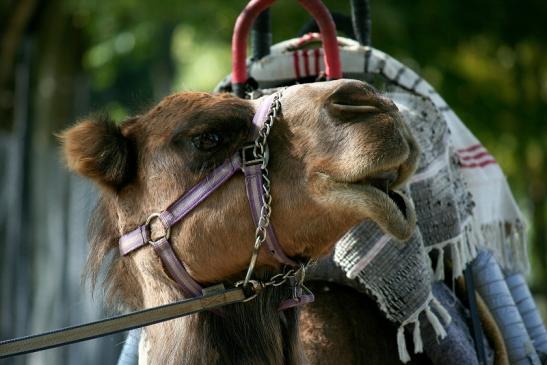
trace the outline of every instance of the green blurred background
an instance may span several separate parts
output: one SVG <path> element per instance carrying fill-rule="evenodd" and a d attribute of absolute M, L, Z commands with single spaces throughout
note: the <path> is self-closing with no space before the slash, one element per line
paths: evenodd
<path fill-rule="evenodd" d="M 230 0 L 201 1 L 73 0 L 4 0 L 0 5 L 0 131 L 5 137 L 16 133 L 18 120 L 28 120 L 24 131 L 31 142 L 56 147 L 54 134 L 79 117 L 98 110 L 108 111 L 117 121 L 141 111 L 171 92 L 186 90 L 211 90 L 230 70 L 230 40 L 235 19 L 246 2 Z M 505 171 L 515 195 L 529 222 L 529 251 L 533 269 L 529 281 L 540 305 L 544 306 L 547 292 L 547 168 L 547 1 L 400 0 L 372 1 L 372 42 L 375 47 L 393 56 L 412 68 L 429 81 L 497 159 Z M 273 43 L 294 37 L 309 17 L 294 1 L 281 0 L 272 8 Z M 331 10 L 349 14 L 349 1 L 324 1 Z M 29 185 L 34 174 L 21 179 Z M 24 157 L 32 159 L 32 152 Z"/>

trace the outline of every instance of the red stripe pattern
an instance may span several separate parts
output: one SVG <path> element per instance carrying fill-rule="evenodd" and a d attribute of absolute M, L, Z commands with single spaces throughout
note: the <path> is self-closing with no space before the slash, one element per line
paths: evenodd
<path fill-rule="evenodd" d="M 320 73 L 320 59 L 321 55 L 320 54 L 320 50 L 316 48 L 316 49 L 312 50 L 314 51 L 314 75 L 319 75 Z"/>
<path fill-rule="evenodd" d="M 310 76 L 309 57 L 307 48 L 306 50 L 305 48 L 303 51 L 302 49 L 303 60 L 304 64 L 305 76 L 308 77 Z"/>
<path fill-rule="evenodd" d="M 459 161 L 459 166 L 462 168 L 483 168 L 486 166 L 497 163 L 493 156 L 480 144 L 474 144 L 456 151 L 456 154 Z"/>
<path fill-rule="evenodd" d="M 300 71 L 300 62 L 298 52 L 299 54 L 298 50 L 295 50 L 293 53 L 293 63 L 295 75 L 295 79 L 298 80 L 301 78 Z"/>
<path fill-rule="evenodd" d="M 293 61 L 293 66 L 295 77 L 298 80 L 304 77 L 317 76 L 321 74 L 320 60 L 322 56 L 322 48 L 304 49 L 300 50 L 298 49 L 308 43 L 314 41 L 320 41 L 321 39 L 319 33 L 307 33 L 289 46 L 289 49 L 295 49 L 292 51 Z"/>

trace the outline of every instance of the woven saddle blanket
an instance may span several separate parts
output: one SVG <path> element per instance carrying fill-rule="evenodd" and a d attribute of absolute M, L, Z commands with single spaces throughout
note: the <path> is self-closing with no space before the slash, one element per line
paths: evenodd
<path fill-rule="evenodd" d="M 439 338 L 446 337 L 446 328 L 451 318 L 432 292 L 432 283 L 443 279 L 446 269 L 452 270 L 452 277 L 459 277 L 481 249 L 489 250 L 506 273 L 528 272 L 523 219 L 501 170 L 495 160 L 466 127 L 438 93 L 418 74 L 379 50 L 362 46 L 348 39 L 339 38 L 340 53 L 344 77 L 367 81 L 395 102 L 422 149 L 421 158 L 416 172 L 403 190 L 415 205 L 418 226 L 415 234 L 407 242 L 400 242 L 383 232 L 374 221 L 364 221 L 339 240 L 330 263 L 340 268 L 346 277 L 353 280 L 374 299 L 387 318 L 398 324 L 397 339 L 400 359 L 404 362 L 410 360 L 405 337 L 405 330 L 412 334 L 414 352 L 421 352 L 423 348 L 420 322 L 427 322 Z M 321 49 L 297 49 L 302 39 L 293 39 L 273 46 L 269 56 L 248 63 L 249 73 L 262 89 L 259 93 L 271 94 L 272 89 L 297 82 L 301 76 L 312 77 L 324 68 Z M 220 91 L 229 81 L 229 77 L 216 88 Z M 315 64 L 315 74 L 309 73 L 314 70 L 309 64 Z"/>
<path fill-rule="evenodd" d="M 382 232 L 374 222 L 366 221 L 350 231 L 337 243 L 333 260 L 352 279 L 356 279 L 375 300 L 387 318 L 399 324 L 397 339 L 400 358 L 404 362 L 410 360 L 404 334 L 405 329 L 413 334 L 414 352 L 421 352 L 423 348 L 420 321 L 428 321 L 440 339 L 446 336 L 445 326 L 450 322 L 450 317 L 432 294 L 431 283 L 445 278 L 445 262 L 451 263 L 452 277 L 460 277 L 469 262 L 475 258 L 479 249 L 489 249 L 506 272 L 522 272 L 528 270 L 523 219 L 498 164 L 429 84 L 399 62 L 376 50 L 368 50 L 367 74 L 378 75 L 371 81 L 395 102 L 422 149 L 420 162 L 415 174 L 406 186 L 406 192 L 415 204 L 418 226 L 415 234 L 409 241 L 402 243 Z"/>

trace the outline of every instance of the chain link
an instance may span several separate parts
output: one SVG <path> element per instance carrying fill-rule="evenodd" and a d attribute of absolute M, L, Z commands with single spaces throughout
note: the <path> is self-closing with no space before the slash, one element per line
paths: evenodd
<path fill-rule="evenodd" d="M 280 113 L 281 108 L 281 104 L 280 100 L 282 96 L 282 91 L 278 91 L 274 96 L 263 127 L 259 132 L 258 136 L 255 140 L 254 144 L 253 153 L 255 159 L 261 159 L 263 162 L 261 167 L 262 173 L 263 183 L 262 187 L 263 191 L 263 198 L 260 216 L 255 233 L 255 241 L 250 264 L 243 285 L 247 285 L 254 269 L 260 248 L 262 244 L 266 239 L 267 233 L 267 229 L 270 223 L 272 196 L 271 198 L 269 173 L 267 166 L 268 156 L 265 155 L 268 153 L 267 140 L 274 122 L 277 117 Z"/>
<path fill-rule="evenodd" d="M 294 283 L 297 285 L 302 285 L 305 277 L 305 273 L 307 268 L 311 265 L 313 265 L 313 261 L 309 261 L 309 262 L 305 264 L 301 264 L 298 268 L 291 268 L 286 272 L 277 274 L 273 276 L 267 281 L 260 281 L 256 280 L 242 281 L 237 282 L 233 285 L 236 287 L 247 287 L 248 283 L 252 289 L 252 293 L 245 301 L 253 300 L 260 292 L 262 290 L 268 287 L 278 287 L 288 282 L 292 279 L 295 279 Z"/>
<path fill-rule="evenodd" d="M 263 161 L 261 167 L 263 183 L 262 187 L 263 191 L 263 198 L 260 216 L 255 233 L 255 241 L 251 260 L 244 280 L 236 283 L 236 287 L 243 287 L 250 290 L 249 295 L 246 301 L 251 300 L 256 297 L 261 290 L 268 287 L 278 287 L 288 282 L 292 285 L 302 285 L 304 280 L 306 270 L 308 266 L 314 264 L 310 260 L 306 264 L 302 264 L 297 268 L 290 268 L 286 272 L 277 274 L 273 276 L 267 281 L 250 280 L 262 243 L 267 239 L 267 229 L 270 223 L 272 198 L 270 189 L 271 183 L 269 177 L 269 172 L 267 167 L 268 159 L 268 153 L 267 139 L 275 120 L 281 112 L 281 104 L 282 90 L 275 94 L 263 127 L 260 131 L 254 143 L 253 151 L 254 159 Z"/>
<path fill-rule="evenodd" d="M 290 278 L 295 277 L 297 277 L 297 273 L 298 274 L 304 270 L 304 269 L 303 265 L 296 270 L 295 269 L 291 269 L 285 273 L 281 273 L 273 276 L 269 281 L 264 283 L 263 286 L 266 287 L 270 286 L 277 287 L 282 285 L 287 282 Z"/>

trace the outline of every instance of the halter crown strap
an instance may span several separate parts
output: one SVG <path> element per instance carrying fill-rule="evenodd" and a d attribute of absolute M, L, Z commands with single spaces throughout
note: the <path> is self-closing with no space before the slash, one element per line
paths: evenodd
<path fill-rule="evenodd" d="M 245 176 L 245 182 L 247 195 L 253 221 L 257 227 L 263 203 L 263 178 L 260 164 L 248 165 L 243 163 L 241 168 Z M 267 228 L 266 240 L 265 240 L 269 253 L 280 263 L 290 266 L 297 266 L 297 263 L 286 255 L 280 245 L 276 235 L 272 223 Z M 266 119 L 275 94 L 271 94 L 262 102 L 254 116 L 252 122 L 253 126 L 252 141 L 258 137 L 260 131 L 264 125 Z"/>

